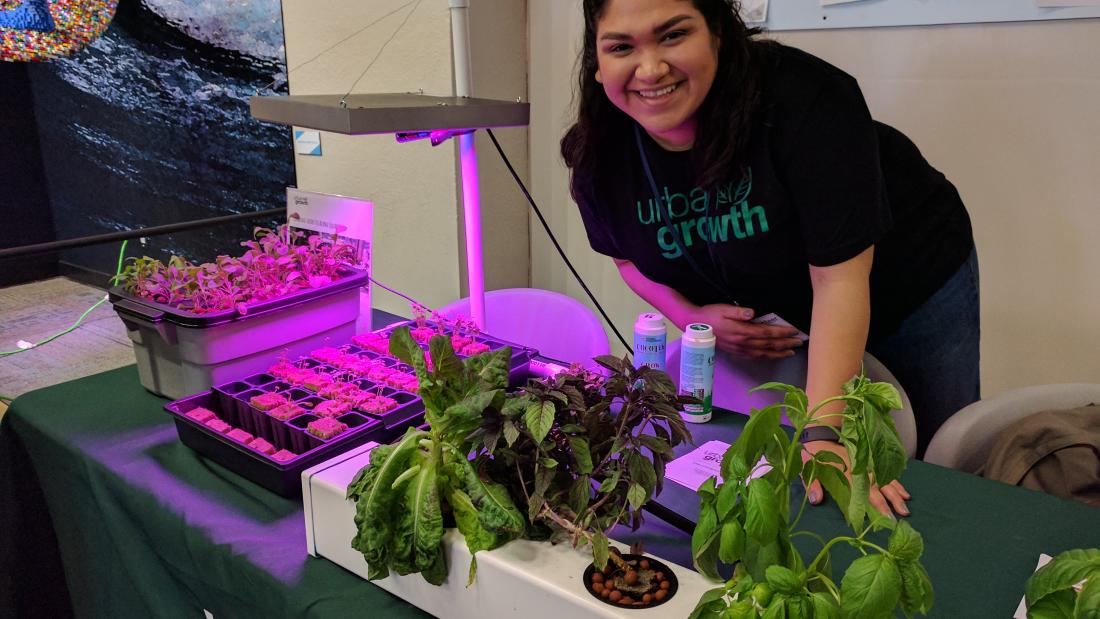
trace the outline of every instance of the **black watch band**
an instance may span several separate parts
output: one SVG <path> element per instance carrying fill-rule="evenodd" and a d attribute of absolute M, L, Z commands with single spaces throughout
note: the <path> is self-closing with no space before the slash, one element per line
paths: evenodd
<path fill-rule="evenodd" d="M 799 436 L 799 442 L 804 444 L 809 442 L 818 441 L 828 441 L 836 443 L 840 442 L 838 430 L 832 426 L 824 425 L 819 426 L 806 427 Z"/>

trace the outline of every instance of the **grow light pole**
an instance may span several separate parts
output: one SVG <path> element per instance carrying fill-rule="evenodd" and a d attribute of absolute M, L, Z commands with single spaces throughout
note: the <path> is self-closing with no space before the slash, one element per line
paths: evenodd
<path fill-rule="evenodd" d="M 483 245 L 482 247 L 478 164 L 476 149 L 475 134 L 471 132 L 458 135 L 467 267 L 467 278 L 471 317 L 481 331 L 486 329 L 484 290 Z M 467 21 L 469 0 L 449 0 L 452 34 L 455 95 L 459 97 L 470 97 L 472 89 L 472 75 L 470 69 L 470 56 Z"/>

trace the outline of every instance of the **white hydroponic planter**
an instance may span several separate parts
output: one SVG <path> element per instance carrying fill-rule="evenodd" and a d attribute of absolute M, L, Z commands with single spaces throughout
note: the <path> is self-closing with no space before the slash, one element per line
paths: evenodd
<path fill-rule="evenodd" d="M 450 529 L 443 538 L 449 571 L 447 581 L 439 587 L 429 584 L 418 574 L 403 576 L 393 575 L 373 583 L 433 615 L 450 619 L 478 619 L 521 616 L 525 619 L 561 619 L 577 617 L 612 617 L 619 618 L 688 617 L 702 594 L 715 586 L 696 572 L 665 561 L 678 579 L 679 587 L 677 594 L 661 605 L 650 608 L 620 608 L 601 602 L 588 592 L 582 582 L 582 574 L 591 561 L 589 549 L 574 549 L 567 544 L 552 545 L 548 543 L 517 540 L 492 551 L 478 553 L 477 580 L 471 587 L 466 587 L 470 557 L 464 539 L 456 529 Z M 347 487 L 358 471 L 369 462 L 369 451 L 376 445 L 367 444 L 305 471 L 302 476 L 308 550 L 311 555 L 323 557 L 362 577 L 367 578 L 367 564 L 362 555 L 349 545 L 356 533 L 354 504 L 345 498 Z"/>

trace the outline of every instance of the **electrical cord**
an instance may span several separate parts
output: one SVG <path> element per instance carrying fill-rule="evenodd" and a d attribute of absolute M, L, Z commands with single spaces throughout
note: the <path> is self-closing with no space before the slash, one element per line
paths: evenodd
<path fill-rule="evenodd" d="M 13 350 L 0 352 L 0 358 L 5 357 L 24 352 L 31 349 L 44 345 L 76 329 L 91 312 L 108 300 L 106 295 L 87 310 L 68 328 L 54 335 L 26 347 Z M 124 240 L 121 247 L 116 272 L 116 278 L 121 272 L 125 249 L 128 242 Z"/>
<path fill-rule="evenodd" d="M 604 309 L 576 270 L 551 230 L 546 220 L 524 184 L 516 172 L 490 128 L 486 130 L 498 153 L 538 218 L 557 251 L 574 277 L 586 293 L 611 329 L 627 351 L 632 351 L 632 347 L 620 333 Z"/>

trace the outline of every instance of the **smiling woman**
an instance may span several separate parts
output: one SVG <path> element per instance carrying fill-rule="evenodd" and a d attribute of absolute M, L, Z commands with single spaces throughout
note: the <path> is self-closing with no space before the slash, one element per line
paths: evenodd
<path fill-rule="evenodd" d="M 579 95 L 576 121 L 561 140 L 561 153 L 571 172 L 571 188 L 593 249 L 612 258 L 632 290 L 683 329 L 688 323 L 709 323 L 725 353 L 763 359 L 789 358 L 809 333 L 807 391 L 811 405 L 841 393 L 842 385 L 858 372 L 865 348 L 882 361 L 907 389 L 917 418 L 920 452 L 944 419 L 979 397 L 977 266 L 969 217 L 956 189 L 900 132 L 873 120 L 855 78 L 806 52 L 761 39 L 739 19 L 735 0 L 584 0 L 585 29 L 578 76 Z M 881 510 L 907 514 L 905 489 L 895 483 L 872 493 L 872 503 Z M 839 425 L 839 405 L 822 408 L 814 423 Z M 829 441 L 810 441 L 808 450 L 843 451 Z"/>

